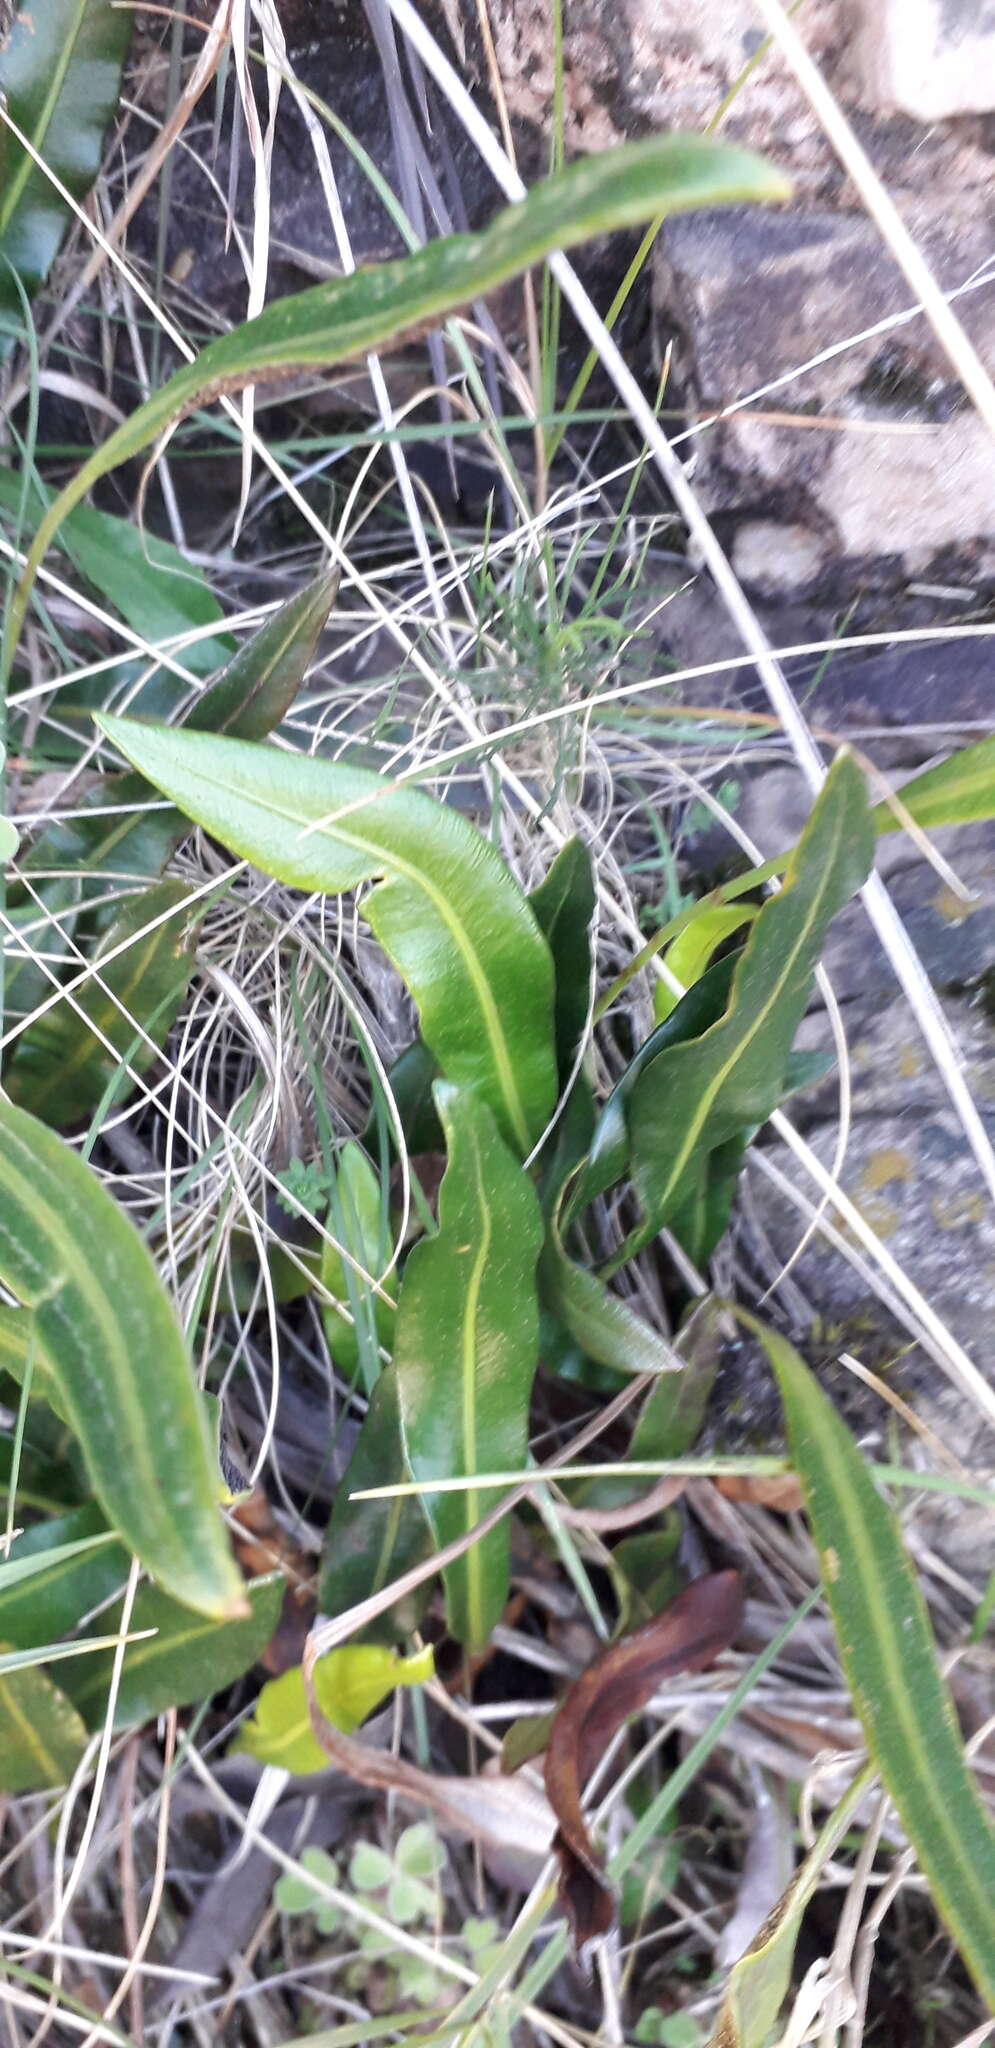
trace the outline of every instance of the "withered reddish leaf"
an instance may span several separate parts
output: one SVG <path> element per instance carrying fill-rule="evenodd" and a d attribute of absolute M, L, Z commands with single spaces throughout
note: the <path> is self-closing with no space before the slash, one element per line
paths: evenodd
<path fill-rule="evenodd" d="M 739 1573 L 727 1571 L 697 1578 L 668 1604 L 659 1615 L 604 1649 L 570 1687 L 553 1720 L 545 1760 L 545 1790 L 559 1824 L 554 1844 L 560 1863 L 560 1902 L 571 1926 L 578 1954 L 593 1939 L 608 1932 L 614 1917 L 614 1897 L 593 1846 L 582 1811 L 582 1797 L 588 1777 L 625 1720 L 645 1706 L 662 1683 L 678 1672 L 705 1669 L 735 1638 L 742 1618 L 743 1598 Z"/>

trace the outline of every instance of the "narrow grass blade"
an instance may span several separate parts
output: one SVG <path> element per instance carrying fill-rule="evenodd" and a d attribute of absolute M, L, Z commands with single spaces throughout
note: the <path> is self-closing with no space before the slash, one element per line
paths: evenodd
<path fill-rule="evenodd" d="M 206 347 L 193 363 L 179 370 L 102 445 L 73 478 L 42 522 L 31 550 L 14 618 L 15 638 L 38 564 L 64 517 L 100 477 L 149 446 L 178 417 L 225 394 L 308 367 L 328 367 L 420 333 L 560 249 L 568 249 L 596 235 L 678 211 L 743 201 L 784 200 L 791 189 L 783 175 L 747 150 L 697 135 L 656 137 L 579 159 L 535 188 L 526 199 L 501 211 L 484 231 L 437 240 L 408 256 L 356 272 L 272 303 L 262 313 Z"/>
<path fill-rule="evenodd" d="M 551 957 L 531 910 L 499 855 L 462 815 L 416 790 L 391 784 L 369 771 L 226 739 L 103 716 L 97 721 L 143 775 L 225 845 L 288 884 L 336 894 L 375 877 L 385 877 L 363 905 L 374 931 L 408 984 L 419 1008 L 423 1037 L 449 1080 L 480 1090 L 510 1141 L 523 1153 L 540 1134 L 551 1112 L 556 1092 Z"/>
<path fill-rule="evenodd" d="M 400 1397 L 404 1439 L 413 1478 L 420 1482 L 511 1469 L 525 1462 L 528 1440 L 528 1407 L 538 1348 L 538 1310 L 535 1273 L 542 1233 L 539 1205 L 532 1185 L 501 1140 L 486 1106 L 468 1093 L 438 1083 L 436 1097 L 447 1140 L 448 1164 L 440 1193 L 438 1234 L 416 1245 L 408 1259 L 400 1294 L 394 1359 Z M 477 1542 L 445 1572 L 449 1629 L 470 1650 L 482 1649 L 505 1604 L 509 1570 L 509 1533 L 506 1522 Z M 455 1495 L 425 1494 L 423 1503 L 438 1543 L 444 1546 L 474 1526 L 486 1504 L 472 1487 Z"/>
<path fill-rule="evenodd" d="M 245 1612 L 239 1576 L 231 1558 L 217 1506 L 218 1485 L 203 1409 L 179 1326 L 148 1251 L 135 1229 L 78 1155 L 41 1123 L 9 1102 L 0 1100 L 0 1279 L 33 1315 L 37 1356 L 53 1376 L 61 1403 L 81 1447 L 95 1494 L 115 1529 L 172 1596 L 216 1618 Z"/>
<path fill-rule="evenodd" d="M 804 1492 L 842 1662 L 869 1747 L 929 1883 L 938 1908 L 983 1996 L 995 2005 L 995 1834 L 967 1765 L 951 1697 L 941 1675 L 926 1606 L 903 1545 L 897 1519 L 882 1499 L 845 1425 L 796 1350 L 776 1333 L 747 1317 L 768 1352 L 782 1396 L 792 1459 Z"/>

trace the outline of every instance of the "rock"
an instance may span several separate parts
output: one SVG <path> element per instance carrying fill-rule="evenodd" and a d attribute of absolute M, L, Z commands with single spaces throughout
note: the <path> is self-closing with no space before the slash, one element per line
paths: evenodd
<path fill-rule="evenodd" d="M 754 517 L 765 503 L 785 523 L 830 531 L 843 558 L 899 557 L 905 567 L 923 566 L 944 547 L 974 548 L 977 560 L 995 567 L 995 483 L 986 431 L 965 403 L 932 330 L 921 315 L 883 332 L 875 330 L 908 308 L 909 291 L 866 216 L 815 208 L 781 213 L 740 209 L 670 220 L 661 239 L 655 282 L 659 308 L 678 331 L 677 368 L 692 402 L 704 413 L 755 392 L 770 394 L 742 413 L 702 428 L 694 437 L 697 485 L 712 511 L 740 506 Z M 918 239 L 936 278 L 947 291 L 986 273 L 991 237 L 981 223 L 953 223 L 942 206 L 922 219 Z M 988 365 L 995 369 L 995 278 L 959 300 L 959 314 Z"/>
<path fill-rule="evenodd" d="M 995 109 L 995 5 L 992 0 L 858 0 L 862 19 L 859 47 L 867 84 L 879 105 L 896 107 L 923 121 L 942 121 L 956 116 Z"/>
<path fill-rule="evenodd" d="M 870 1009 L 850 1039 L 855 1114 L 840 1184 L 982 1370 L 990 1370 L 992 1325 L 995 1318 L 995 1217 L 943 1086 L 901 1001 Z M 829 1347 L 835 1356 L 846 1349 L 877 1371 L 965 1467 L 991 1471 L 991 1440 L 975 1409 L 890 1319 L 861 1275 L 818 1236 L 792 1268 L 791 1279 L 813 1305 L 817 1328 L 795 1333 Z M 995 1559 L 995 1521 L 988 1510 L 932 1495 L 915 1506 L 915 1533 L 979 1588 Z M 973 1093 L 991 1133 L 995 1138 L 995 1027 L 981 1009 L 959 1001 L 946 1006 Z M 825 1368 L 823 1382 L 841 1404 L 868 1455 L 887 1459 L 892 1411 L 840 1365 Z M 790 1257 L 803 1231 L 798 1214 L 755 1168 L 749 1172 L 750 1206 L 777 1262 Z M 837 1091 L 831 1082 L 791 1103 L 792 1117 L 824 1164 L 831 1164 L 837 1135 Z M 742 1247 L 751 1256 L 748 1227 Z"/>
<path fill-rule="evenodd" d="M 827 551 L 822 539 L 811 527 L 765 519 L 746 521 L 736 529 L 732 550 L 732 564 L 741 581 L 751 589 L 775 592 L 793 591 L 808 586 L 817 579 L 825 565 Z"/>

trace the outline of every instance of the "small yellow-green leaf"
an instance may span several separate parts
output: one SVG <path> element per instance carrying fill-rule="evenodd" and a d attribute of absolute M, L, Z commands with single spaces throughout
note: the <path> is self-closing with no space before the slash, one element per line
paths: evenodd
<path fill-rule="evenodd" d="M 87 1729 L 75 1708 L 41 1668 L 32 1666 L 16 1670 L 0 1671 L 0 1792 L 19 1793 L 67 1784 L 81 1758 L 88 1739 Z"/>
<path fill-rule="evenodd" d="M 248 1611 L 244 1618 L 215 1622 L 174 1601 L 158 1587 L 141 1586 L 133 1605 L 129 1632 L 156 1631 L 127 1648 L 115 1705 L 114 1726 L 119 1728 L 152 1720 L 166 1710 L 206 1700 L 232 1683 L 260 1659 L 278 1624 L 285 1587 L 283 1574 L 276 1572 L 247 1585 Z M 115 1652 L 106 1648 L 64 1667 L 64 1687 L 86 1723 L 93 1728 L 103 1724 Z M 102 1615 L 93 1632 L 108 1633 L 119 1617 Z"/>
<path fill-rule="evenodd" d="M 825 1595 L 834 1622 L 841 1660 L 870 1750 L 920 1862 L 938 1908 L 984 1998 L 995 2005 L 995 1833 L 967 1764 L 951 1696 L 941 1674 L 926 1605 L 903 1545 L 896 1517 L 884 1502 L 847 1428 L 798 1353 L 785 1339 L 748 1317 L 769 1354 L 784 1405 L 791 1457 L 802 1486 L 813 1535 L 819 1551 Z"/>
<path fill-rule="evenodd" d="M 426 1683 L 434 1674 L 434 1656 L 430 1646 L 407 1659 L 377 1644 L 357 1644 L 335 1649 L 314 1665 L 314 1692 L 326 1719 L 343 1733 L 352 1733 L 395 1687 Z M 329 1760 L 311 1730 L 303 1672 L 296 1666 L 262 1687 L 253 1717 L 244 1723 L 231 1747 L 232 1752 L 242 1752 L 298 1775 L 326 1768 Z"/>
<path fill-rule="evenodd" d="M 485 1105 L 468 1092 L 438 1083 L 435 1095 L 447 1142 L 448 1164 L 439 1195 L 439 1231 L 413 1247 L 405 1268 L 398 1309 L 394 1355 L 405 1445 L 413 1479 L 426 1484 L 423 1504 L 439 1545 L 446 1545 L 477 1523 L 486 1505 L 475 1489 L 435 1495 L 430 1481 L 519 1468 L 527 1455 L 529 1401 L 539 1346 L 536 1268 L 542 1237 L 540 1210 L 531 1181 L 505 1146 Z M 509 1535 L 506 1521 L 476 1542 L 445 1571 L 449 1631 L 471 1649 L 482 1649 L 506 1602 L 509 1571 Z"/>
<path fill-rule="evenodd" d="M 133 1226 L 78 1154 L 39 1121 L 7 1101 L 0 1101 L 0 1279 L 33 1315 L 33 1341 L 83 1453 L 94 1491 L 109 1520 L 148 1569 L 174 1597 L 216 1618 L 244 1612 L 242 1588 L 216 1504 L 218 1482 L 202 1406 L 182 1333 L 148 1250 Z"/>
<path fill-rule="evenodd" d="M 759 905 L 708 905 L 703 909 L 672 942 L 665 955 L 666 964 L 686 991 L 700 978 L 718 946 L 757 916 Z M 659 1026 L 676 1008 L 680 999 L 662 979 L 654 984 L 653 1004 L 655 1021 Z"/>

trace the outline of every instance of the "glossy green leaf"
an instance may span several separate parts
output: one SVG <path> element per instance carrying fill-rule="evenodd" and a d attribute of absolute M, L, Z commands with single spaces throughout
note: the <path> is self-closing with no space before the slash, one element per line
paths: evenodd
<path fill-rule="evenodd" d="M 343 1733 L 350 1734 L 396 1687 L 426 1683 L 434 1674 L 434 1654 L 429 1646 L 407 1659 L 384 1647 L 370 1644 L 353 1644 L 334 1650 L 314 1665 L 315 1696 L 326 1718 Z M 299 1775 L 327 1768 L 330 1761 L 312 1732 L 302 1669 L 296 1666 L 262 1687 L 253 1717 L 242 1725 L 229 1753 L 246 1753 L 263 1762 Z"/>
<path fill-rule="evenodd" d="M 135 1598 L 129 1628 L 133 1635 L 153 1628 L 156 1633 L 128 1645 L 115 1705 L 114 1726 L 120 1728 L 151 1721 L 171 1707 L 182 1707 L 209 1699 L 237 1680 L 260 1659 L 279 1622 L 285 1587 L 283 1575 L 279 1571 L 249 1583 L 246 1590 L 249 1611 L 241 1618 L 216 1621 L 195 1613 L 153 1585 L 141 1586 Z M 61 1681 L 85 1723 L 92 1728 L 103 1725 L 115 1651 L 106 1648 L 62 1667 Z M 119 1621 L 119 1614 L 102 1615 L 96 1627 L 103 1636 L 111 1633 Z"/>
<path fill-rule="evenodd" d="M 130 519 L 81 504 L 68 516 L 61 527 L 59 545 L 104 604 L 114 608 L 140 638 L 154 646 L 216 624 L 219 631 L 190 642 L 176 658 L 196 675 L 208 675 L 231 656 L 234 643 L 224 629 L 224 614 L 204 575 L 172 543 L 136 525 Z M 160 672 L 141 687 L 136 703 L 149 713 L 155 704 L 164 716 L 183 689 L 182 683 Z M 26 493 L 20 473 L 0 464 L 0 508 L 17 519 Z M 56 495 L 33 476 L 28 480 L 25 515 L 33 528 Z M 102 703 L 108 680 L 102 676 L 86 686 L 72 686 L 70 702 Z"/>
<path fill-rule="evenodd" d="M 165 1040 L 183 1002 L 195 961 L 195 947 L 190 935 L 189 886 L 177 880 L 166 880 L 128 900 L 97 946 L 93 955 L 94 977 L 47 1010 L 21 1037 L 4 1081 L 13 1102 L 57 1128 L 82 1120 L 100 1104 L 111 1081 L 117 1077 L 116 1104 L 127 1098 L 133 1088 L 124 1063 L 137 1075 L 148 1069 Z"/>
<path fill-rule="evenodd" d="M 104 129 L 115 107 L 131 28 L 131 14 L 104 0 L 36 0 L 18 13 L 0 55 L 0 92 L 14 121 L 77 200 L 85 196 L 99 169 Z M 9 265 L 17 274 L 29 298 L 48 274 L 68 218 L 66 204 L 4 123 L 0 121 L 0 313 L 20 322 L 20 303 Z"/>
<path fill-rule="evenodd" d="M 206 1422 L 182 1335 L 150 1254 L 137 1232 L 81 1158 L 35 1118 L 6 1101 L 0 1101 L 0 1280 L 33 1314 L 38 1357 L 51 1372 L 86 1461 L 93 1488 L 112 1525 L 166 1590 L 189 1605 L 218 1618 L 243 1611 L 242 1589 L 217 1509 L 218 1475 L 211 1454 Z"/>
<path fill-rule="evenodd" d="M 669 1047 L 642 1070 L 625 1102 L 632 1177 L 645 1216 L 622 1253 L 627 1256 L 698 1198 L 712 1155 L 763 1125 L 783 1096 L 791 1046 L 808 1001 L 814 974 L 831 920 L 865 880 L 874 851 L 864 779 L 853 757 L 842 751 L 833 766 L 789 864 L 783 889 L 764 904 L 737 965 L 725 1014 L 698 1039 Z"/>
<path fill-rule="evenodd" d="M 296 698 L 336 595 L 340 578 L 337 568 L 322 572 L 273 613 L 237 653 L 192 706 L 183 721 L 187 728 L 249 740 L 263 740 L 280 725 Z"/>
<path fill-rule="evenodd" d="M 80 1761 L 88 1739 L 87 1728 L 73 1706 L 43 1669 L 32 1666 L 16 1670 L 0 1671 L 0 1792 L 17 1793 L 62 1786 L 68 1782 Z"/>
<path fill-rule="evenodd" d="M 734 1965 L 717 2024 L 709 2042 L 709 2048 L 766 2048 L 790 1987 L 795 1950 L 805 1909 L 816 1889 L 824 1869 L 845 1836 L 874 1775 L 866 1769 L 857 1774 L 745 1954 Z"/>
<path fill-rule="evenodd" d="M 97 721 L 145 777 L 224 844 L 279 879 L 301 888 L 336 894 L 378 876 L 386 876 L 363 902 L 372 927 L 418 1003 L 423 1037 L 449 1079 L 480 1090 L 510 1139 L 523 1151 L 539 1136 L 553 1107 L 556 1085 L 552 1032 L 552 961 L 528 905 L 497 852 L 460 813 L 413 789 L 394 785 L 369 771 L 203 734 L 172 730 L 104 716 Z"/>
<path fill-rule="evenodd" d="M 718 1306 L 709 1296 L 695 1308 L 676 1337 L 669 1355 L 671 1363 L 680 1359 L 682 1368 L 659 1373 L 643 1402 L 630 1442 L 629 1454 L 634 1462 L 669 1461 L 682 1457 L 696 1442 L 718 1366 L 720 1343 Z M 647 1480 L 598 1479 L 573 1497 L 600 1508 L 631 1502 L 647 1492 Z"/>
<path fill-rule="evenodd" d="M 322 1315 L 326 1338 L 333 1360 L 341 1373 L 350 1378 L 362 1366 L 367 1390 L 371 1392 L 380 1374 L 379 1346 L 392 1347 L 394 1323 L 394 1306 L 378 1295 L 338 1250 L 323 1241 L 321 1279 L 328 1291 L 350 1309 L 350 1316 L 323 1304 Z M 378 1279 L 388 1254 L 380 1183 L 364 1150 L 352 1141 L 341 1147 L 328 1223 L 337 1240 L 367 1274 Z M 392 1293 L 395 1283 L 391 1275 L 384 1292 Z"/>
<path fill-rule="evenodd" d="M 338 1488 L 323 1544 L 319 1596 L 322 1613 L 342 1615 L 424 1560 L 433 1548 L 430 1526 L 418 1498 L 410 1495 L 388 1499 L 354 1500 L 349 1496 L 371 1487 L 402 1483 L 410 1479 L 402 1438 L 396 1370 L 392 1363 L 380 1374 L 346 1472 Z M 371 1622 L 364 1634 L 371 1641 L 393 1643 L 417 1627 L 432 1592 L 428 1581 Z"/>
<path fill-rule="evenodd" d="M 131 1560 L 126 1549 L 108 1532 L 100 1511 L 91 1505 L 62 1516 L 54 1517 L 25 1530 L 12 1545 L 8 1565 L 0 1565 L 0 1639 L 17 1648 L 54 1642 L 75 1629 L 83 1618 L 125 1585 Z M 12 1567 L 17 1567 L 22 1575 L 13 1578 Z"/>
<path fill-rule="evenodd" d="M 538 1333 L 536 1266 L 542 1239 L 541 1215 L 533 1186 L 504 1144 L 485 1105 L 469 1093 L 439 1083 L 436 1098 L 447 1141 L 448 1163 L 440 1190 L 438 1233 L 418 1243 L 409 1255 L 400 1292 L 394 1353 L 405 1446 L 413 1479 L 420 1482 L 520 1468 L 527 1455 L 529 1398 L 537 1359 Z M 449 1631 L 470 1649 L 482 1649 L 506 1602 L 509 1571 L 509 1532 L 503 1522 L 444 1571 Z M 440 1546 L 452 1541 L 478 1522 L 488 1502 L 471 1487 L 464 1492 L 423 1495 L 423 1505 Z"/>
<path fill-rule="evenodd" d="M 591 928 L 596 898 L 590 853 L 581 838 L 573 838 L 560 850 L 541 885 L 531 892 L 528 900 L 549 947 L 554 963 L 554 1030 L 561 1081 L 568 1079 L 588 1017 L 592 977 Z"/>
<path fill-rule="evenodd" d="M 443 1149 L 444 1141 L 433 1094 L 434 1083 L 439 1077 L 438 1065 L 420 1036 L 407 1047 L 389 1069 L 388 1079 L 408 1152 L 412 1155 Z M 375 1112 L 370 1119 L 366 1135 L 371 1148 L 375 1142 L 377 1119 Z"/>
<path fill-rule="evenodd" d="M 714 964 L 701 975 L 667 1017 L 640 1046 L 599 1113 L 586 1165 L 568 1199 L 566 1224 L 580 1213 L 581 1209 L 624 1177 L 629 1165 L 630 1150 L 627 1105 L 640 1076 L 649 1069 L 651 1063 L 670 1048 L 698 1039 L 720 1019 L 728 1002 L 736 960 L 732 957 Z"/>
<path fill-rule="evenodd" d="M 10 900 L 7 913 L 18 938 L 8 933 L 5 950 L 4 1013 L 6 1026 L 28 1015 L 52 994 L 52 974 L 58 975 L 70 956 L 70 944 L 81 899 L 81 886 L 78 877 L 68 876 L 36 881 L 31 894 L 20 901 Z M 43 955 L 46 964 L 43 968 L 38 956 Z"/>
<path fill-rule="evenodd" d="M 995 735 L 989 735 L 974 744 L 959 750 L 940 763 L 923 771 L 904 783 L 896 792 L 903 806 L 923 829 L 982 821 L 995 816 Z M 873 807 L 872 818 L 875 830 L 880 834 L 902 829 L 902 821 L 885 801 Z"/>
<path fill-rule="evenodd" d="M 995 1833 L 967 1764 L 952 1699 L 941 1674 L 927 1609 L 895 1516 L 883 1500 L 845 1424 L 796 1350 L 776 1333 L 748 1317 L 770 1356 L 782 1399 L 792 1462 L 802 1486 L 810 1525 L 819 1552 L 825 1596 L 833 1618 L 840 1657 L 868 1745 L 932 1891 L 933 1898 L 984 1998 L 995 2004 Z"/>
<path fill-rule="evenodd" d="M 699 979 L 719 946 L 759 914 L 759 905 L 705 905 L 700 912 L 672 942 L 665 955 L 665 963 L 686 991 Z M 663 980 L 656 980 L 652 999 L 656 1023 L 662 1023 L 673 1013 L 681 999 Z"/>
<path fill-rule="evenodd" d="M 551 1226 L 540 1262 L 540 1284 L 543 1303 L 556 1317 L 585 1356 L 614 1370 L 629 1373 L 670 1373 L 676 1370 L 675 1350 L 597 1276 L 565 1255 L 555 1231 Z"/>
<path fill-rule="evenodd" d="M 152 444 L 177 417 L 220 396 L 293 370 L 341 363 L 422 331 L 542 260 L 550 251 L 568 249 L 596 235 L 673 212 L 742 201 L 762 202 L 787 198 L 790 188 L 784 176 L 749 151 L 700 135 L 659 136 L 577 159 L 533 189 L 526 199 L 502 210 L 483 231 L 436 240 L 408 256 L 343 276 L 270 304 L 262 313 L 209 344 L 191 364 L 180 369 L 106 441 L 82 467 L 41 524 L 22 582 L 17 610 L 22 610 L 38 564 L 63 518 L 101 476 Z"/>

